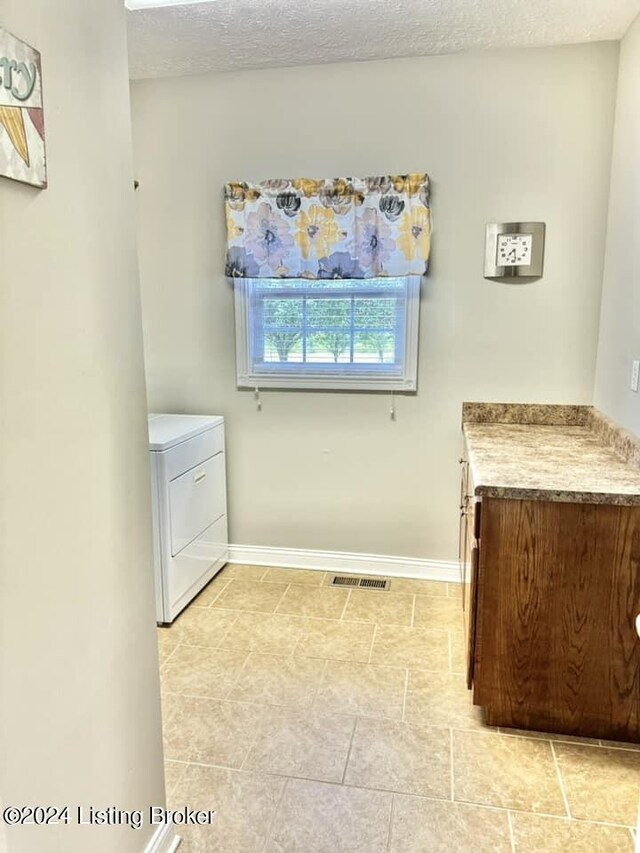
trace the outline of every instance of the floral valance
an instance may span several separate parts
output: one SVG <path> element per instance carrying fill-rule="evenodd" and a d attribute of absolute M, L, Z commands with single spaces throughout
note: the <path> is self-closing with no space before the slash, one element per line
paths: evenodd
<path fill-rule="evenodd" d="M 427 272 L 430 249 L 431 224 L 429 202 L 429 178 L 425 173 L 398 176 L 356 178 L 271 180 L 256 184 L 241 182 L 228 183 L 224 189 L 228 239 L 226 265 L 226 274 L 231 277 L 264 278 L 358 279 L 423 275 Z"/>

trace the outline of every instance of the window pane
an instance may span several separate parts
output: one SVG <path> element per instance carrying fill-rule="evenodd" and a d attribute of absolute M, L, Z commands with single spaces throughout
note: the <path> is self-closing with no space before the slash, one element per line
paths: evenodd
<path fill-rule="evenodd" d="M 262 303 L 263 307 L 262 331 L 263 339 L 263 357 L 264 362 L 293 362 L 302 360 L 302 346 L 303 298 L 265 298 Z M 259 330 L 257 337 L 261 337 Z"/>
<path fill-rule="evenodd" d="M 263 301 L 264 311 L 263 322 L 266 327 L 301 327 L 303 320 L 303 299 L 299 297 L 293 298 L 265 298 Z"/>
<path fill-rule="evenodd" d="M 326 364 L 349 363 L 351 359 L 350 347 L 351 339 L 350 332 L 310 332 L 307 337 L 307 363 Z"/>
<path fill-rule="evenodd" d="M 350 327 L 351 323 L 351 305 L 352 301 L 350 298 L 336 299 L 331 299 L 327 298 L 319 299 L 309 298 L 307 301 L 307 320 L 308 326 L 312 328 L 341 327 Z"/>
<path fill-rule="evenodd" d="M 354 363 L 361 364 L 391 364 L 395 362 L 396 338 L 394 333 L 381 331 L 382 332 L 356 332 L 354 338 Z"/>
<path fill-rule="evenodd" d="M 355 323 L 356 327 L 393 329 L 396 322 L 396 313 L 398 300 L 391 298 L 377 297 L 379 298 L 356 298 L 355 303 Z"/>
<path fill-rule="evenodd" d="M 302 355 L 302 333 L 267 333 L 264 337 L 264 354 L 263 358 L 264 362 L 300 362 L 303 360 Z"/>

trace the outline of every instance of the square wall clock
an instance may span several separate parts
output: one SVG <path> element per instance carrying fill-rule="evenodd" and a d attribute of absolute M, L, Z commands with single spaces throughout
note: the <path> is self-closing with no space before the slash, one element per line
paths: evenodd
<path fill-rule="evenodd" d="M 0 28 L 0 175 L 44 189 L 47 182 L 41 64 L 41 57 L 39 52 L 4 29 Z"/>
<path fill-rule="evenodd" d="M 486 227 L 484 278 L 510 278 L 541 277 L 543 270 L 545 230 L 545 223 L 539 222 L 489 224 Z"/>

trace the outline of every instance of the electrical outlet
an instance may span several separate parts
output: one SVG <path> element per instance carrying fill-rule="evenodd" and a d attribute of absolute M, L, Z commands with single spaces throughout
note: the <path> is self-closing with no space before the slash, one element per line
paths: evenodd
<path fill-rule="evenodd" d="M 638 392 L 639 387 L 640 371 L 640 360 L 634 360 L 632 364 L 631 391 Z"/>

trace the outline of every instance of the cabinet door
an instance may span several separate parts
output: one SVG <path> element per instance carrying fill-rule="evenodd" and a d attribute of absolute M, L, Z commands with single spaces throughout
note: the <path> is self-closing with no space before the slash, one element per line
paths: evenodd
<path fill-rule="evenodd" d="M 633 621 L 640 610 L 640 507 L 491 498 L 484 498 L 478 594 L 478 625 L 475 643 L 474 700 L 487 708 L 488 724 L 555 732 L 587 737 L 640 742 L 640 646 Z"/>

